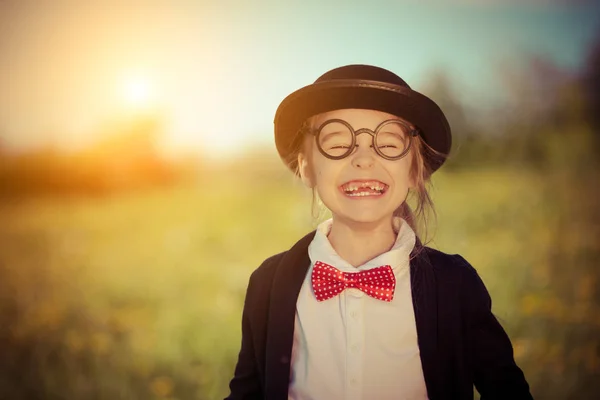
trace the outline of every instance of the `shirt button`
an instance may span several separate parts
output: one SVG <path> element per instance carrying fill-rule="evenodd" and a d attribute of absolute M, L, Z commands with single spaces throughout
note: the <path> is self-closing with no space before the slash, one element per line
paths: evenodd
<path fill-rule="evenodd" d="M 357 352 L 359 350 L 360 346 L 358 344 L 354 344 L 351 348 L 353 352 Z"/>
<path fill-rule="evenodd" d="M 350 381 L 351 385 L 356 385 L 357 381 L 356 378 L 351 378 Z"/>
<path fill-rule="evenodd" d="M 358 313 L 357 311 L 353 311 L 352 310 L 351 315 L 353 318 L 357 318 L 358 317 Z"/>

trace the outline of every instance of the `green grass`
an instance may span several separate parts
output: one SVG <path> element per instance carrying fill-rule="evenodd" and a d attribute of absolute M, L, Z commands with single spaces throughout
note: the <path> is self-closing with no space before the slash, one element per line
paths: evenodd
<path fill-rule="evenodd" d="M 200 178 L 197 184 L 97 199 L 40 199 L 3 206 L 0 210 L 0 264 L 3 281 L 4 326 L 8 326 L 12 343 L 37 349 L 25 360 L 13 357 L 13 368 L 36 368 L 40 375 L 27 378 L 34 382 L 43 381 L 44 391 L 53 391 L 55 398 L 83 399 L 94 398 L 216 399 L 225 396 L 239 348 L 241 307 L 249 274 L 268 256 L 284 250 L 316 225 L 311 216 L 310 195 L 286 174 L 233 170 L 214 171 Z M 541 313 L 540 307 L 531 305 L 548 286 L 552 277 L 548 258 L 556 239 L 550 227 L 555 225 L 557 203 L 547 197 L 547 184 L 532 172 L 489 169 L 435 176 L 433 194 L 439 219 L 431 245 L 449 253 L 460 253 L 478 269 L 494 299 L 494 309 L 518 344 L 517 358 L 535 383 L 538 372 L 531 366 L 538 356 L 536 351 L 553 345 L 541 333 L 530 337 L 521 328 L 523 320 Z M 0 393 L 15 393 L 14 382 L 0 382 Z M 531 285 L 532 276 L 538 283 L 546 279 L 548 285 Z"/>

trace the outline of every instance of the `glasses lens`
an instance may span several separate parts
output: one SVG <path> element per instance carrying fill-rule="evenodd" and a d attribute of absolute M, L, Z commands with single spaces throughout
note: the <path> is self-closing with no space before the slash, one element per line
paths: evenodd
<path fill-rule="evenodd" d="M 399 157 L 405 152 L 408 147 L 410 139 L 408 132 L 408 127 L 401 123 L 393 121 L 381 126 L 375 137 L 375 145 L 381 153 L 388 157 Z"/>
<path fill-rule="evenodd" d="M 353 135 L 349 127 L 342 123 L 335 121 L 331 121 L 322 126 L 318 139 L 318 145 L 324 153 L 332 157 L 340 157 L 348 154 L 351 150 Z"/>

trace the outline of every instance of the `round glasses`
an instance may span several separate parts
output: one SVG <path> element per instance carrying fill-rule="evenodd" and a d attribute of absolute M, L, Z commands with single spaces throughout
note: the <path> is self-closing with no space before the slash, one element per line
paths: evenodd
<path fill-rule="evenodd" d="M 325 157 L 335 160 L 343 159 L 351 154 L 357 146 L 356 137 L 362 133 L 368 133 L 372 138 L 372 146 L 378 155 L 387 160 L 397 160 L 402 158 L 409 152 L 412 142 L 412 138 L 418 135 L 418 130 L 400 119 L 392 119 L 384 121 L 378 125 L 375 131 L 365 128 L 354 130 L 348 122 L 340 119 L 331 119 L 324 122 L 315 132 L 316 141 L 318 149 Z"/>

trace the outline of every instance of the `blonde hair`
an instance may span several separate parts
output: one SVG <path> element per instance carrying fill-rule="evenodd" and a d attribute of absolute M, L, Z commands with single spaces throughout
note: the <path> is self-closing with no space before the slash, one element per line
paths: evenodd
<path fill-rule="evenodd" d="M 409 174 L 415 183 L 415 188 L 410 190 L 406 200 L 394 211 L 393 215 L 404 219 L 414 231 L 418 238 L 416 248 L 417 252 L 421 251 L 422 247 L 429 243 L 428 235 L 430 224 L 430 214 L 436 222 L 437 216 L 428 188 L 431 184 L 431 177 L 434 171 L 444 162 L 447 157 L 429 146 L 419 134 L 413 138 L 410 151 L 412 157 Z M 306 149 L 307 143 L 312 143 L 312 134 L 314 117 L 311 117 L 302 124 L 293 141 L 293 150 L 285 162 L 294 172 L 296 176 L 300 176 L 298 161 L 298 155 L 302 153 L 307 157 L 307 162 L 311 165 L 311 152 Z M 312 191 L 313 199 L 313 217 L 315 217 L 315 204 L 321 204 L 315 189 L 313 187 Z M 414 211 L 407 202 L 410 197 L 415 203 Z M 420 234 L 421 230 L 425 231 L 424 236 L 427 240 L 423 241 Z"/>

